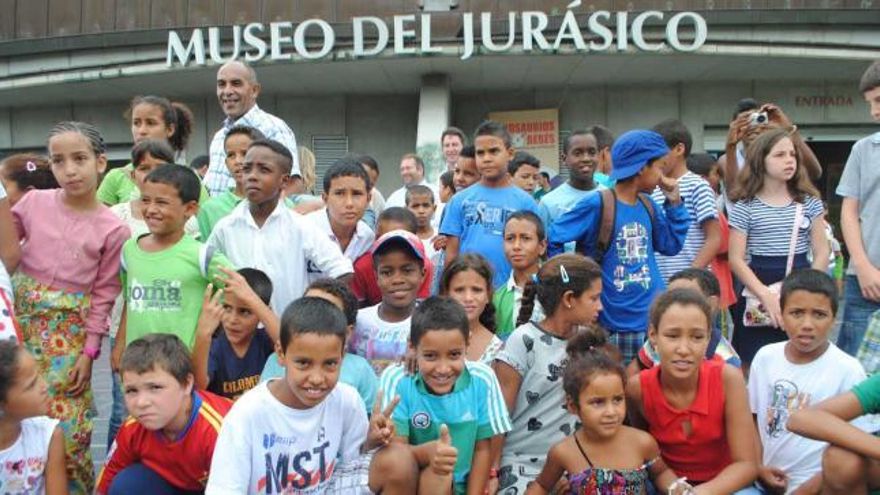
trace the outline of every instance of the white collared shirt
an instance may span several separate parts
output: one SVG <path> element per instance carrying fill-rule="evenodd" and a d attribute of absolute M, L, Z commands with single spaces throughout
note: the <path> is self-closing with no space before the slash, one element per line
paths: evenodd
<path fill-rule="evenodd" d="M 259 130 L 265 137 L 279 142 L 291 152 L 293 160 L 291 175 L 300 174 L 297 145 L 294 133 L 285 121 L 261 109 L 255 104 L 252 108 L 237 120 L 233 120 L 227 117 L 223 122 L 221 128 L 215 133 L 209 148 L 209 168 L 204 178 L 203 183 L 211 196 L 216 196 L 235 186 L 234 181 L 225 164 L 225 139 L 229 129 L 235 126 L 247 126 Z"/>
<path fill-rule="evenodd" d="M 369 250 L 375 239 L 375 234 L 365 222 L 359 220 L 354 234 L 343 254 L 352 263 Z M 325 208 L 307 214 L 305 218 L 321 231 L 325 233 L 325 238 L 330 241 L 342 252 L 339 240 L 333 232 L 326 206 Z M 314 264 L 310 264 L 309 268 L 310 282 L 320 278 L 328 276 L 325 270 Z"/>
<path fill-rule="evenodd" d="M 240 268 L 247 267 L 259 269 L 265 272 L 273 283 L 272 308 L 279 316 L 292 301 L 302 296 L 309 282 L 308 266 L 316 266 L 325 276 L 338 277 L 354 271 L 352 261 L 344 256 L 336 243 L 332 242 L 325 236 L 314 235 L 314 225 L 304 217 L 292 211 L 281 200 L 262 227 L 257 226 L 249 210 L 249 203 L 243 200 L 232 212 L 217 223 L 206 244 L 222 251 L 234 265 Z"/>

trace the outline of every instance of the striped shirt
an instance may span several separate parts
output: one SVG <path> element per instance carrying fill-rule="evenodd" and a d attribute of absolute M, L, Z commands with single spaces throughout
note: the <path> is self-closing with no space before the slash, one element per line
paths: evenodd
<path fill-rule="evenodd" d="M 751 199 L 744 199 L 736 202 L 730 213 L 729 221 L 730 227 L 747 235 L 747 254 L 751 256 L 788 256 L 789 242 L 796 213 L 796 205 L 794 201 L 785 206 L 771 206 L 756 197 Z M 802 254 L 808 252 L 811 246 L 811 228 L 813 220 L 821 216 L 824 210 L 821 201 L 812 196 L 807 196 L 805 202 L 795 250 L 795 254 Z"/>
<path fill-rule="evenodd" d="M 266 138 L 280 142 L 291 152 L 293 160 L 291 175 L 299 175 L 300 171 L 296 138 L 289 126 L 281 119 L 262 110 L 256 104 L 251 109 L 237 120 L 226 118 L 223 122 L 222 126 L 215 134 L 210 145 L 209 152 L 210 164 L 203 182 L 211 196 L 216 196 L 234 187 L 235 183 L 225 164 L 225 139 L 228 131 L 234 126 L 247 126 L 259 130 Z"/>
<path fill-rule="evenodd" d="M 689 171 L 677 180 L 682 200 L 690 216 L 691 222 L 681 251 L 676 256 L 666 256 L 657 253 L 657 260 L 660 272 L 664 280 L 668 281 L 671 276 L 680 271 L 690 267 L 705 242 L 705 235 L 701 225 L 706 221 L 719 219 L 715 195 L 708 182 L 698 175 Z M 658 186 L 652 194 L 652 199 L 659 205 L 664 204 L 665 198 L 663 193 Z"/>

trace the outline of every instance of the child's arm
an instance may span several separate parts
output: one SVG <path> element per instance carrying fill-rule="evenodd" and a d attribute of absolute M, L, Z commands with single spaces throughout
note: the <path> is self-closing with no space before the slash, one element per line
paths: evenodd
<path fill-rule="evenodd" d="M 781 324 L 781 309 L 778 295 L 771 292 L 766 285 L 761 282 L 754 273 L 746 261 L 747 234 L 732 228 L 729 237 L 729 250 L 728 254 L 730 267 L 734 274 L 752 293 L 756 295 L 767 310 L 776 328 Z"/>
<path fill-rule="evenodd" d="M 248 284 L 242 275 L 228 268 L 222 267 L 220 269 L 223 275 L 221 279 L 225 286 L 224 293 L 230 293 L 235 295 L 239 300 L 243 301 L 265 326 L 267 333 L 274 343 L 280 341 L 280 322 L 279 318 L 269 306 L 263 302 Z"/>
<path fill-rule="evenodd" d="M 788 485 L 788 477 L 785 471 L 780 468 L 775 466 L 765 465 L 763 459 L 763 445 L 758 431 L 759 427 L 758 422 L 757 415 L 753 414 L 753 418 L 756 452 L 756 457 L 758 464 L 758 481 L 764 488 L 772 493 L 785 493 Z"/>
<path fill-rule="evenodd" d="M 874 302 L 880 301 L 880 268 L 873 266 L 866 252 L 862 234 L 859 216 L 859 200 L 853 197 L 844 197 L 842 201 L 841 216 L 841 227 L 843 238 L 851 257 L 851 264 L 855 269 L 863 297 Z"/>
<path fill-rule="evenodd" d="M 564 473 L 564 469 L 561 463 L 559 451 L 561 443 L 557 443 L 549 451 L 544 465 L 541 472 L 533 483 L 529 484 L 527 489 L 524 495 L 546 495 L 550 493 Z"/>
<path fill-rule="evenodd" d="M 862 404 L 853 392 L 847 392 L 826 400 L 810 408 L 795 412 L 788 421 L 786 426 L 790 431 L 808 438 L 829 443 L 874 459 L 880 459 L 880 438 L 865 432 L 850 424 L 849 421 L 865 414 Z"/>
<path fill-rule="evenodd" d="M 661 182 L 660 188 L 665 196 L 662 209 L 656 207 L 652 225 L 653 241 L 653 246 L 656 252 L 669 256 L 677 255 L 681 251 L 692 220 L 687 208 L 681 198 L 678 184 L 674 180 L 671 185 L 665 185 Z"/>
<path fill-rule="evenodd" d="M 649 426 L 644 418 L 642 410 L 642 399 L 640 378 L 638 373 L 629 378 L 626 386 L 627 406 L 627 416 L 632 427 L 642 430 L 647 431 Z"/>
<path fill-rule="evenodd" d="M 724 186 L 729 195 L 737 188 L 736 180 L 740 170 L 739 169 L 737 154 L 737 145 L 742 139 L 749 127 L 749 114 L 743 114 L 734 119 L 729 125 L 729 130 L 725 147 L 725 159 L 722 164 L 724 173 L 722 174 Z"/>
<path fill-rule="evenodd" d="M 15 223 L 10 209 L 9 200 L 5 198 L 5 191 L 0 191 L 4 193 L 0 198 L 0 230 L 0 257 L 7 272 L 11 274 L 15 271 L 19 263 L 21 256 L 21 249 Z"/>
<path fill-rule="evenodd" d="M 210 382 L 210 375 L 209 364 L 211 343 L 214 334 L 220 324 L 223 308 L 220 302 L 223 294 L 223 289 L 218 290 L 214 293 L 212 284 L 208 284 L 205 290 L 201 312 L 197 323 L 195 341 L 192 354 L 192 361 L 194 372 L 196 388 L 203 390 L 207 388 Z"/>
<path fill-rule="evenodd" d="M 111 365 L 111 372 L 119 373 L 121 364 L 121 360 L 126 346 L 127 320 L 127 303 L 123 298 L 123 307 L 119 326 L 116 335 L 114 345 L 111 351 L 110 361 Z"/>
<path fill-rule="evenodd" d="M 824 221 L 825 217 L 824 213 L 813 219 L 810 233 L 813 259 L 812 268 L 823 272 L 828 270 L 831 247 L 826 234 L 825 225 Z"/>
<path fill-rule="evenodd" d="M 601 195 L 598 191 L 584 197 L 579 201 L 568 211 L 559 216 L 548 228 L 547 236 L 548 242 L 547 254 L 548 258 L 552 257 L 564 251 L 564 245 L 569 242 L 589 239 L 596 235 L 601 219 Z"/>
<path fill-rule="evenodd" d="M 662 458 L 659 447 L 656 441 L 651 435 L 641 432 L 640 436 L 643 441 L 643 458 L 653 462 L 649 468 L 649 473 L 655 486 L 663 493 L 668 493 L 670 489 L 679 478 L 668 466 Z"/>
<path fill-rule="evenodd" d="M 484 439 L 476 442 L 474 449 L 467 486 L 467 495 L 483 495 L 489 480 L 489 475 L 492 463 L 492 456 L 490 439 Z"/>
<path fill-rule="evenodd" d="M 445 259 L 445 264 L 444 269 L 458 256 L 460 248 L 460 238 L 456 236 L 452 235 L 447 235 L 447 239 L 445 251 L 446 254 Z"/>
<path fill-rule="evenodd" d="M 754 444 L 755 434 L 747 398 L 745 381 L 740 371 L 726 364 L 722 372 L 725 400 L 724 425 L 732 462 L 713 479 L 697 487 L 696 493 L 705 494 L 732 493 L 753 483 L 757 475 L 756 448 Z"/>
<path fill-rule="evenodd" d="M 722 243 L 721 230 L 715 195 L 710 185 L 704 180 L 694 188 L 692 197 L 690 199 L 695 208 L 696 217 L 694 221 L 698 223 L 704 235 L 704 242 L 692 263 L 692 267 L 699 268 L 705 268 L 712 262 L 720 251 Z"/>
<path fill-rule="evenodd" d="M 46 495 L 66 495 L 70 492 L 68 490 L 66 468 L 66 455 L 63 432 L 59 426 L 55 426 L 50 442 L 47 463 L 45 469 L 45 491 Z"/>

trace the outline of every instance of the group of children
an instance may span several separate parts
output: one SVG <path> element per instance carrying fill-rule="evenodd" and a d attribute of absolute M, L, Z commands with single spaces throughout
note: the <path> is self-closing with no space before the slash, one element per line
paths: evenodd
<path fill-rule="evenodd" d="M 49 134 L 47 159 L 32 154 L 3 161 L 0 206 L 0 254 L 12 282 L 0 285 L 6 312 L 0 330 L 11 336 L 0 344 L 0 493 L 287 493 L 626 494 L 663 493 L 861 493 L 876 486 L 878 382 L 829 340 L 840 294 L 830 277 L 821 203 L 802 166 L 790 129 L 768 127 L 750 143 L 730 211 L 729 254 L 723 254 L 724 216 L 709 178 L 716 170 L 692 166 L 690 134 L 678 121 L 613 137 L 601 126 L 574 132 L 564 141 L 562 160 L 571 178 L 536 202 L 533 195 L 539 163 L 515 152 L 503 124 L 483 122 L 441 185 L 442 209 L 431 188 L 417 184 L 405 190 L 405 206 L 375 211 L 375 229 L 363 221 L 373 202 L 372 158 L 352 155 L 339 160 L 323 174 L 322 205 L 303 215 L 289 191 L 293 158 L 289 149 L 247 127 L 233 127 L 225 137 L 226 163 L 236 187 L 210 199 L 193 170 L 172 163 L 191 130 L 189 111 L 160 97 L 138 97 L 131 103 L 132 164 L 108 173 L 104 143 L 96 127 L 78 122 L 60 122 Z M 118 378 L 107 459 L 96 481 L 89 452 L 94 414 L 90 378 L 111 320 L 113 333 L 111 365 Z M 730 344 L 730 280 L 708 270 L 721 257 L 746 288 Z M 745 326 L 749 310 L 767 318 Z M 609 171 L 597 185 L 596 170 Z"/>

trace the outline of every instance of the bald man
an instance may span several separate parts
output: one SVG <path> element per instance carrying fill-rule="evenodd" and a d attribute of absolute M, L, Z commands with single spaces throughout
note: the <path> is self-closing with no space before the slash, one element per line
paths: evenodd
<path fill-rule="evenodd" d="M 276 140 L 289 149 L 293 158 L 292 176 L 300 175 L 297 146 L 294 133 L 283 120 L 260 109 L 256 102 L 261 88 L 254 69 L 242 61 L 235 60 L 226 63 L 218 70 L 216 82 L 217 97 L 225 116 L 222 126 L 215 134 L 210 145 L 210 165 L 203 181 L 211 196 L 220 194 L 234 187 L 234 182 L 225 165 L 225 135 L 233 126 L 242 125 L 257 129 L 269 139 Z"/>

